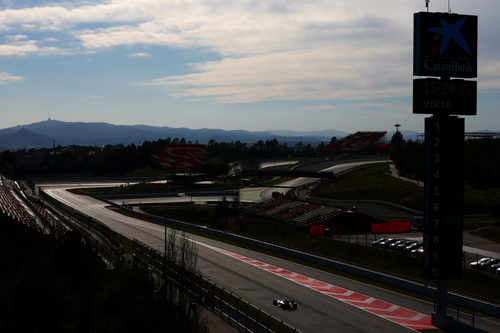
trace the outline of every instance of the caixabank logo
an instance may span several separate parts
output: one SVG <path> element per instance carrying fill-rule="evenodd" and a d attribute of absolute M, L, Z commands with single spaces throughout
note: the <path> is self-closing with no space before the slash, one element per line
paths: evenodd
<path fill-rule="evenodd" d="M 477 16 L 442 13 L 433 13 L 421 12 L 414 14 L 414 75 L 419 76 L 433 76 L 467 78 L 477 78 Z"/>

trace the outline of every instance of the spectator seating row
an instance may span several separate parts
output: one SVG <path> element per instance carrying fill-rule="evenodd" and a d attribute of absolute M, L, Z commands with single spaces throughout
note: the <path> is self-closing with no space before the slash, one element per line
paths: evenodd
<path fill-rule="evenodd" d="M 49 211 L 40 203 L 33 200 L 30 200 L 31 207 L 36 210 L 40 217 L 46 222 L 53 233 L 56 239 L 59 239 L 65 232 L 69 230 L 67 226 L 59 220 L 59 218 L 55 216 Z"/>
<path fill-rule="evenodd" d="M 387 132 L 355 132 L 357 133 L 351 134 L 346 137 L 331 143 L 322 149 L 327 150 L 354 151 L 358 151 L 363 150 L 371 146 L 381 142 L 382 138 L 384 138 Z"/>
<path fill-rule="evenodd" d="M 283 198 L 274 198 L 251 206 L 249 209 L 255 213 L 273 218 L 279 219 L 291 224 L 302 227 L 307 227 L 318 224 L 327 224 L 336 218 L 346 213 L 345 211 L 335 208 Z"/>
<path fill-rule="evenodd" d="M 251 208 L 254 211 L 259 212 L 263 212 L 279 206 L 285 203 L 289 202 L 289 200 L 284 198 L 276 198 L 278 199 L 273 199 L 259 203 Z"/>
<path fill-rule="evenodd" d="M 57 239 L 64 234 L 69 228 L 58 220 L 59 219 L 48 211 L 43 205 L 32 198 L 21 193 L 26 200 L 26 202 L 21 202 L 14 190 L 10 189 L 6 184 L 10 184 L 20 190 L 19 185 L 15 182 L 11 182 L 0 177 L 0 212 L 34 229 L 41 231 L 45 233 L 49 232 L 54 234 Z M 44 223 L 40 222 L 41 219 Z"/>
<path fill-rule="evenodd" d="M 15 196 L 10 189 L 3 185 L 0 188 L 0 212 L 22 223 L 35 228 L 37 224 L 35 216 L 31 214 L 28 209 L 25 208 Z"/>

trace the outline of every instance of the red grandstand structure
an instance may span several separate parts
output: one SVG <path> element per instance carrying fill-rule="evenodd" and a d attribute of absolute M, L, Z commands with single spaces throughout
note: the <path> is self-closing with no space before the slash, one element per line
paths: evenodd
<path fill-rule="evenodd" d="M 254 204 L 248 208 L 249 212 L 286 223 L 307 231 L 313 236 L 325 234 L 327 229 L 332 233 L 337 233 L 353 231 L 360 232 L 369 232 L 372 224 L 375 219 L 362 215 L 355 211 L 320 205 L 315 203 L 297 200 L 293 200 L 282 197 L 277 198 L 273 198 Z"/>
<path fill-rule="evenodd" d="M 208 154 L 206 145 L 198 144 L 169 144 L 162 147 L 162 148 L 157 154 L 153 155 L 153 160 L 165 169 L 199 169 L 206 163 Z"/>
<path fill-rule="evenodd" d="M 351 134 L 339 140 L 332 142 L 321 150 L 332 151 L 359 152 L 368 150 L 371 148 L 386 148 L 386 136 L 387 132 L 364 132 L 360 131 L 353 134 Z"/>

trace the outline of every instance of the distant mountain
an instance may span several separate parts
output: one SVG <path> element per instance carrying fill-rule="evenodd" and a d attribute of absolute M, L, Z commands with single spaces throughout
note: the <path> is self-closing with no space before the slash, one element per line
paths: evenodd
<path fill-rule="evenodd" d="M 332 137 L 336 137 L 339 139 L 344 137 L 350 134 L 350 133 L 332 129 L 328 130 L 300 132 L 298 131 L 284 130 L 269 130 L 265 132 L 282 136 L 304 136 L 316 138 L 321 141 L 330 141 Z"/>
<path fill-rule="evenodd" d="M 218 142 L 224 142 L 239 141 L 250 144 L 263 140 L 271 140 L 275 138 L 280 142 L 293 145 L 299 142 L 316 145 L 322 141 L 329 142 L 332 136 L 343 137 L 346 133 L 334 130 L 318 132 L 272 131 L 260 132 L 253 132 L 241 130 L 204 129 L 197 129 L 161 127 L 142 125 L 114 125 L 107 123 L 100 123 L 66 122 L 54 120 L 48 120 L 25 125 L 20 125 L 0 130 L 0 147 L 7 149 L 35 148 L 50 147 L 54 144 L 63 146 L 72 145 L 102 146 L 108 144 L 122 144 L 127 145 L 132 143 L 141 144 L 146 140 L 150 141 L 169 138 L 184 138 L 189 141 L 207 144 L 212 139 Z"/>
<path fill-rule="evenodd" d="M 20 128 L 15 131 L 2 134 L 2 131 L 0 129 L 0 140 L 1 150 L 10 149 L 34 148 L 51 147 L 53 143 L 53 139 L 45 135 L 36 133 L 26 129 L 27 128 Z"/>

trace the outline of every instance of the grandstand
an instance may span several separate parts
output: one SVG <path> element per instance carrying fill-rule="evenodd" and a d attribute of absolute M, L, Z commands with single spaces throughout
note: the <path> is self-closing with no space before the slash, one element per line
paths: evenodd
<path fill-rule="evenodd" d="M 54 234 L 55 238 L 60 238 L 69 228 L 54 215 L 47 210 L 42 201 L 31 196 L 25 194 L 17 182 L 8 179 L 0 175 L 0 213 L 37 231 L 46 234 Z"/>
<path fill-rule="evenodd" d="M 345 231 L 367 231 L 370 227 L 370 221 L 349 210 L 336 208 L 302 201 L 286 199 L 287 198 L 274 198 L 252 205 L 249 209 L 250 212 L 258 215 L 277 220 L 290 224 L 297 227 L 311 231 L 312 227 L 319 226 L 327 227 L 340 232 Z"/>
<path fill-rule="evenodd" d="M 14 192 L 5 186 L 4 181 L 2 181 L 2 185 L 0 187 L 0 213 L 5 215 L 17 221 L 35 229 L 35 230 L 39 230 L 38 224 L 34 215 L 24 206 L 21 203 L 14 194 Z"/>
<path fill-rule="evenodd" d="M 206 163 L 208 156 L 207 147 L 200 144 L 170 144 L 163 146 L 161 150 L 152 156 L 155 162 L 157 163 L 165 169 L 199 169 Z"/>
<path fill-rule="evenodd" d="M 349 135 L 339 140 L 332 142 L 323 148 L 322 150 L 330 151 L 334 151 L 355 152 L 364 151 L 374 147 L 386 147 L 386 136 L 387 132 L 361 132 L 361 131 Z"/>

